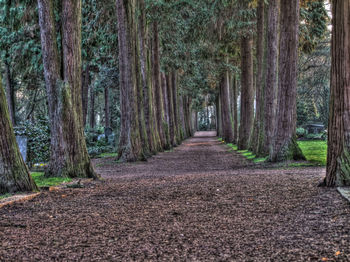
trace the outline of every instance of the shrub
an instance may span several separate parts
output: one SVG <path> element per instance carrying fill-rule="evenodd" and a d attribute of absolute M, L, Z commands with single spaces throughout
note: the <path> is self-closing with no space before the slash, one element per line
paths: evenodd
<path fill-rule="evenodd" d="M 296 134 L 298 138 L 300 138 L 304 137 L 307 133 L 305 129 L 301 127 L 300 127 L 296 129 Z"/>

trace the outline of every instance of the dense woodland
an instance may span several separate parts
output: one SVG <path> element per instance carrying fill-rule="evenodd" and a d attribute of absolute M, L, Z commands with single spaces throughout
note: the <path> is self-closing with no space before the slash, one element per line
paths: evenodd
<path fill-rule="evenodd" d="M 324 184 L 328 186 L 350 185 L 349 149 L 350 103 L 348 82 L 350 77 L 349 20 L 350 4 L 346 1 L 333 0 L 331 4 L 323 0 L 224 0 L 220 1 L 200 0 L 167 1 L 163 0 L 73 0 L 0 0 L 0 48 L 2 84 L 0 91 L 0 193 L 37 190 L 36 186 L 30 176 L 27 165 L 37 162 L 48 162 L 45 176 L 81 177 L 99 179 L 99 175 L 94 170 L 90 159 L 94 151 L 103 149 L 119 153 L 116 161 L 135 161 L 144 160 L 159 152 L 175 147 L 198 130 L 216 129 L 219 135 L 225 142 L 237 144 L 238 149 L 248 149 L 258 156 L 268 156 L 268 162 L 306 159 L 296 142 L 297 128 L 309 122 L 318 122 L 328 126 L 328 152 L 327 175 Z M 15 134 L 26 133 L 33 145 L 31 163 L 24 163 L 16 143 Z M 110 127 L 115 135 L 111 144 L 104 144 L 95 137 Z"/>

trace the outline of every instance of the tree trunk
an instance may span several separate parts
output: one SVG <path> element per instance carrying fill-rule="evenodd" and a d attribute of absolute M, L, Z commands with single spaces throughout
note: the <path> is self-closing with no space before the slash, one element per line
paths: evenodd
<path fill-rule="evenodd" d="M 169 80 L 167 75 L 164 74 L 166 73 L 161 72 L 161 79 L 162 97 L 164 118 L 163 125 L 163 129 L 165 134 L 166 144 L 171 145 L 172 143 L 171 144 L 170 124 L 170 103 L 168 95 L 168 90 Z"/>
<path fill-rule="evenodd" d="M 2 87 L 2 81 L 0 76 L 0 194 L 13 193 L 20 191 L 33 191 L 38 189 L 35 183 L 31 177 L 28 169 L 22 158 L 14 133 L 13 126 L 10 119 L 8 107 L 6 102 L 6 98 L 5 93 Z"/>
<path fill-rule="evenodd" d="M 89 124 L 91 129 L 94 129 L 96 124 L 95 111 L 95 90 L 93 86 L 91 86 L 90 89 L 90 105 L 89 120 Z"/>
<path fill-rule="evenodd" d="M 262 135 L 262 140 L 260 152 L 261 155 L 269 155 L 272 150 L 272 139 L 274 134 L 275 120 L 275 102 L 277 86 L 277 79 L 278 67 L 277 63 L 278 59 L 278 31 L 279 9 L 279 0 L 270 0 L 268 5 L 267 32 L 267 39 L 266 70 L 266 75 L 264 93 L 263 95 L 264 99 L 264 132 Z"/>
<path fill-rule="evenodd" d="M 14 126 L 16 125 L 15 112 L 15 92 L 12 79 L 10 68 L 10 67 L 7 60 L 4 61 L 5 71 L 5 79 L 6 95 L 9 112 L 9 114 L 11 121 Z"/>
<path fill-rule="evenodd" d="M 173 94 L 173 86 L 172 88 L 173 83 L 172 79 L 172 75 L 173 74 L 169 73 L 166 75 L 167 91 L 167 98 L 168 104 L 167 102 L 168 108 L 168 115 L 169 119 L 168 124 L 169 122 L 169 128 L 170 142 L 172 146 L 176 146 L 177 145 L 176 140 L 176 132 L 175 121 L 174 108 L 173 101 L 174 103 Z"/>
<path fill-rule="evenodd" d="M 153 77 L 155 93 L 156 113 L 156 118 L 158 131 L 161 143 L 162 148 L 165 149 L 169 149 L 170 145 L 167 143 L 166 136 L 163 124 L 164 122 L 164 116 L 162 98 L 162 90 L 160 80 L 161 74 L 160 76 L 160 71 L 159 48 L 159 41 L 158 28 L 158 24 L 155 20 L 152 25 L 153 25 L 153 37 L 152 52 L 153 62 L 152 60 L 153 68 Z"/>
<path fill-rule="evenodd" d="M 72 2 L 68 0 L 62 1 L 62 32 L 64 71 L 64 80 L 61 76 L 56 38 L 56 33 L 53 12 L 53 5 L 51 1 L 45 0 L 38 0 L 39 20 L 41 32 L 41 38 L 45 79 L 48 96 L 49 110 L 51 125 L 51 148 L 50 163 L 46 175 L 51 176 L 76 177 L 85 177 L 98 178 L 98 175 L 93 170 L 87 150 L 83 129 L 81 87 L 81 1 Z"/>
<path fill-rule="evenodd" d="M 253 130 L 252 136 L 250 142 L 250 147 L 253 153 L 257 155 L 259 154 L 259 149 L 261 141 L 261 134 L 264 124 L 263 126 L 264 117 L 263 119 L 264 101 L 263 93 L 264 87 L 264 76 L 263 72 L 264 68 L 264 46 L 265 40 L 264 35 L 265 15 L 265 11 L 264 0 L 259 0 L 257 8 L 257 36 L 256 45 L 257 59 L 256 82 L 256 111 Z"/>
<path fill-rule="evenodd" d="M 181 126 L 180 130 L 181 132 L 181 140 L 185 139 L 186 137 L 185 138 L 186 133 L 185 128 L 185 122 L 184 111 L 185 107 L 184 102 L 184 97 L 185 96 L 181 95 L 179 97 L 179 115 Z"/>
<path fill-rule="evenodd" d="M 109 89 L 110 88 L 106 87 L 104 89 L 105 111 L 104 109 L 105 113 L 105 128 L 110 128 L 110 111 L 109 94 Z"/>
<path fill-rule="evenodd" d="M 228 72 L 225 72 L 220 84 L 221 93 L 220 98 L 221 98 L 220 105 L 221 103 L 222 127 L 222 137 L 224 141 L 228 143 L 232 143 L 234 139 L 233 134 L 231 118 L 230 113 L 230 105 L 229 96 L 230 98 L 229 91 L 229 79 Z"/>
<path fill-rule="evenodd" d="M 325 182 L 326 186 L 350 186 L 350 84 L 350 33 L 349 29 L 350 19 L 350 5 L 349 1 L 333 0 L 332 11 L 332 40 L 331 53 L 332 57 L 331 76 L 331 88 L 330 107 L 328 142 L 327 167 Z"/>
<path fill-rule="evenodd" d="M 171 74 L 171 83 L 172 91 L 173 97 L 172 95 L 173 101 L 174 118 L 175 132 L 175 140 L 177 145 L 181 144 L 180 128 L 179 123 L 179 104 L 178 99 L 177 80 L 177 72 L 174 70 Z"/>
<path fill-rule="evenodd" d="M 217 132 L 217 136 L 222 138 L 223 134 L 222 123 L 222 119 L 221 102 L 221 89 L 219 86 L 219 91 L 217 96 L 216 99 L 216 120 Z"/>
<path fill-rule="evenodd" d="M 296 139 L 296 99 L 297 77 L 298 47 L 299 11 L 299 0 L 281 0 L 281 16 L 280 39 L 279 73 L 278 94 L 278 100 L 276 120 L 277 125 L 276 126 L 274 138 L 275 139 L 270 157 L 270 161 L 299 160 L 305 160 L 301 150 L 298 145 Z"/>
<path fill-rule="evenodd" d="M 233 124 L 233 134 L 234 138 L 233 139 L 233 143 L 236 144 L 238 139 L 238 109 L 237 105 L 238 95 L 238 91 L 237 78 L 236 73 L 234 73 L 232 85 L 232 94 L 233 98 L 232 100 Z"/>
<path fill-rule="evenodd" d="M 253 75 L 253 69 L 252 46 L 252 41 L 251 37 L 247 36 L 242 38 L 241 47 L 241 71 L 241 112 L 239 133 L 238 148 L 239 150 L 243 150 L 248 148 L 250 134 L 252 130 L 253 125 L 254 111 L 254 98 Z"/>
<path fill-rule="evenodd" d="M 146 34 L 146 27 L 145 4 L 144 0 L 139 1 L 140 6 L 139 25 L 139 39 L 140 59 L 141 81 L 143 97 L 143 104 L 144 120 L 148 141 L 150 153 L 155 154 L 158 150 L 157 142 L 156 136 L 157 136 L 154 124 L 154 111 L 152 89 L 152 71 L 151 64 L 149 61 L 150 51 L 146 49 L 146 41 L 147 43 Z"/>
<path fill-rule="evenodd" d="M 121 115 L 121 130 L 119 139 L 118 154 L 118 159 L 122 161 L 134 161 L 146 159 L 143 152 L 139 126 L 137 96 L 136 68 L 134 64 L 136 60 L 135 57 L 136 44 L 135 33 L 136 28 L 135 15 L 135 9 L 136 5 L 134 0 L 129 1 L 117 0 L 116 3 L 117 8 L 118 30 L 119 56 L 120 82 L 120 93 Z"/>
<path fill-rule="evenodd" d="M 83 117 L 83 125 L 85 128 L 86 124 L 86 121 L 88 109 L 88 96 L 89 92 L 90 76 L 90 69 L 89 65 L 86 65 L 85 70 L 83 70 L 82 77 L 82 99 Z"/>

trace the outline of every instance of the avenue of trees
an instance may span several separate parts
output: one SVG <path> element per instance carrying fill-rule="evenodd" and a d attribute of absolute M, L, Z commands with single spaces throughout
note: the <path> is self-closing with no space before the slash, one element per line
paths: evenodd
<path fill-rule="evenodd" d="M 100 126 L 113 129 L 117 135 L 117 161 L 145 160 L 156 153 L 175 147 L 199 129 L 199 115 L 209 127 L 214 118 L 218 134 L 225 142 L 237 144 L 239 150 L 248 149 L 258 156 L 268 156 L 269 161 L 305 160 L 296 140 L 297 123 L 310 119 L 326 123 L 329 118 L 327 175 L 323 184 L 330 186 L 350 185 L 350 99 L 348 83 L 350 76 L 350 53 L 349 2 L 332 0 L 332 24 L 331 45 L 329 32 L 330 20 L 326 10 L 330 3 L 320 0 L 252 0 L 228 1 L 100 0 L 61 0 L 0 0 L 0 49 L 3 79 L 0 89 L 0 193 L 38 190 L 19 152 L 13 128 L 26 122 L 37 123 L 46 119 L 50 134 L 50 154 L 45 176 L 81 177 L 98 179 L 99 175 L 93 169 L 87 147 L 86 134 Z"/>

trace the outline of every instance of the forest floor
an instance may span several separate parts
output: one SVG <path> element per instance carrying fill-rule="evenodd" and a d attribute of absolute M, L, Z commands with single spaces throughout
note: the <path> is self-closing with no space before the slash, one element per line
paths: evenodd
<path fill-rule="evenodd" d="M 333 189 L 316 187 L 326 172 L 324 168 L 316 167 L 290 168 L 274 168 L 270 166 L 253 164 L 208 133 L 197 133 L 196 137 L 184 141 L 182 145 L 169 152 L 160 153 L 146 162 L 118 164 L 111 158 L 94 160 L 96 168 L 105 180 L 87 183 L 83 188 L 65 188 L 58 191 L 44 192 L 30 201 L 17 203 L 0 209 L 0 261 L 138 261 L 143 260 L 186 261 L 350 261 L 350 204 Z"/>

